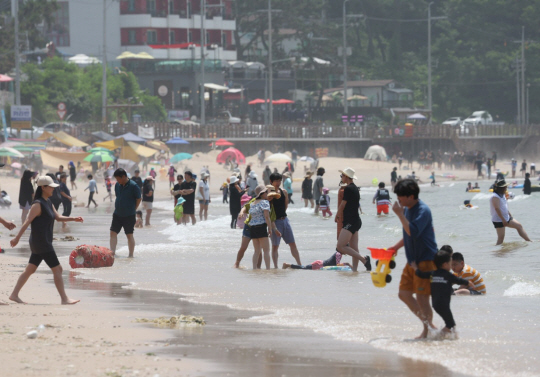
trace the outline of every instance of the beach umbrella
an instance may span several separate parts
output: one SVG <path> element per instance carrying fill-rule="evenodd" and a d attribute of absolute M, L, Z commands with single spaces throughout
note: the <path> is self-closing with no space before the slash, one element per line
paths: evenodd
<path fill-rule="evenodd" d="M 14 79 L 7 75 L 0 74 L 0 82 L 9 82 L 14 80 Z"/>
<path fill-rule="evenodd" d="M 262 104 L 268 101 L 268 100 L 266 101 L 262 99 L 257 99 L 253 100 L 249 102 L 248 101 L 248 105 Z"/>
<path fill-rule="evenodd" d="M 14 149 L 20 152 L 32 152 L 37 148 L 33 148 L 28 146 L 22 145 L 17 146 L 11 147 Z"/>
<path fill-rule="evenodd" d="M 281 99 L 273 101 L 273 104 L 293 104 L 294 102 L 294 101 L 286 99 Z"/>
<path fill-rule="evenodd" d="M 116 139 L 122 138 L 126 141 L 137 142 L 146 142 L 146 139 L 140 137 L 130 132 L 127 133 L 116 137 Z"/>
<path fill-rule="evenodd" d="M 188 160 L 192 158 L 192 155 L 188 153 L 179 153 L 177 154 L 176 154 L 171 158 L 169 162 L 172 163 L 176 163 L 184 160 Z"/>
<path fill-rule="evenodd" d="M 410 115 L 406 118 L 411 119 L 418 119 L 422 120 L 427 119 L 425 116 L 419 113 L 415 113 L 415 114 Z"/>
<path fill-rule="evenodd" d="M 235 144 L 224 139 L 219 139 L 215 142 L 210 144 L 211 147 L 213 143 L 214 144 L 217 146 L 232 146 Z"/>
<path fill-rule="evenodd" d="M 282 153 L 275 153 L 277 154 L 272 154 L 272 155 L 266 158 L 265 163 L 287 162 L 291 162 L 292 160 L 290 157 Z"/>
<path fill-rule="evenodd" d="M 112 153 L 112 151 L 106 148 L 100 147 L 96 147 L 86 151 L 93 154 L 94 153 L 99 152 L 103 152 Z"/>
<path fill-rule="evenodd" d="M 348 101 L 363 100 L 365 100 L 369 98 L 361 95 L 356 94 L 352 96 L 347 98 Z"/>
<path fill-rule="evenodd" d="M 311 162 L 316 161 L 311 157 L 307 156 L 303 156 L 298 160 L 300 161 Z"/>
<path fill-rule="evenodd" d="M 163 142 L 159 140 L 153 140 L 145 142 L 147 143 L 145 144 L 150 147 L 161 151 L 162 150 L 168 152 L 170 151 L 169 147 Z"/>
<path fill-rule="evenodd" d="M 11 164 L 11 167 L 15 169 L 19 169 L 23 166 L 20 163 L 16 162 L 15 162 Z"/>
<path fill-rule="evenodd" d="M 245 156 L 238 150 L 236 148 L 230 147 L 221 152 L 217 157 L 216 161 L 219 163 L 226 163 L 228 159 L 229 160 L 232 160 L 239 164 L 244 164 L 246 163 Z"/>
<path fill-rule="evenodd" d="M 114 158 L 109 151 L 105 152 L 106 151 L 98 151 L 96 152 L 91 154 L 84 158 L 84 161 L 93 162 L 110 162 L 114 161 Z"/>
<path fill-rule="evenodd" d="M 22 153 L 13 148 L 7 147 L 2 147 L 4 148 L 0 148 L 0 156 L 3 157 L 10 157 L 23 158 L 24 156 Z"/>
<path fill-rule="evenodd" d="M 92 132 L 92 135 L 98 139 L 105 141 L 108 141 L 114 139 L 115 137 L 103 131 L 95 131 L 97 132 Z"/>
<path fill-rule="evenodd" d="M 173 137 L 173 138 L 167 141 L 166 144 L 190 144 L 189 142 L 185 140 L 180 137 Z"/>

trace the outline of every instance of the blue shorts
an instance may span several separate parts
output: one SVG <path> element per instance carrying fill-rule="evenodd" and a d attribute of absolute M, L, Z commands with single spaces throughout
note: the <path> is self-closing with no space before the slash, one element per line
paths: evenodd
<path fill-rule="evenodd" d="M 245 224 L 244 225 L 242 234 L 242 238 L 243 237 L 251 239 L 250 229 L 249 225 Z"/>
<path fill-rule="evenodd" d="M 199 200 L 199 204 L 202 205 L 208 205 L 210 202 L 210 200 Z"/>
<path fill-rule="evenodd" d="M 273 246 L 279 246 L 282 237 L 286 244 L 295 243 L 294 235 L 288 219 L 286 216 L 285 219 L 277 220 L 275 222 L 276 227 L 281 234 L 281 237 L 278 237 L 273 231 L 271 237 L 271 242 Z"/>

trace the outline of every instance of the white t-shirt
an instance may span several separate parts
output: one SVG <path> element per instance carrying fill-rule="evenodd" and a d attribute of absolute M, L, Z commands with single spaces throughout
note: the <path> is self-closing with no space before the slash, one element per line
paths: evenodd
<path fill-rule="evenodd" d="M 495 198 L 499 200 L 499 208 L 506 222 L 507 221 L 511 218 L 510 217 L 507 204 L 507 200 L 504 194 L 501 198 L 497 193 L 493 193 L 490 199 L 490 210 L 491 214 L 492 222 L 502 222 L 502 219 L 500 218 L 495 210 L 495 208 L 491 202 L 492 199 Z"/>
<path fill-rule="evenodd" d="M 198 200 L 210 200 L 210 191 L 208 182 L 203 181 L 205 180 L 200 180 L 199 185 L 197 197 L 200 199 Z M 199 189 L 202 188 L 203 190 L 203 196 L 201 196 Z"/>

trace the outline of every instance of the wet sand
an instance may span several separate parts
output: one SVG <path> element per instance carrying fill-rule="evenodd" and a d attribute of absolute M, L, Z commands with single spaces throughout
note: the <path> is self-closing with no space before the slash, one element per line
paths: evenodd
<path fill-rule="evenodd" d="M 175 295 L 132 289 L 123 284 L 113 284 L 76 278 L 77 272 L 69 267 L 65 257 L 61 261 L 65 271 L 66 289 L 70 297 L 82 299 L 76 306 L 61 306 L 48 269 L 44 264 L 22 290 L 21 297 L 32 304 L 28 305 L 14 304 L 0 307 L 0 353 L 4 362 L 4 376 L 56 375 L 61 376 L 135 376 L 255 376 L 405 376 L 460 376 L 436 364 L 415 361 L 373 348 L 368 344 L 338 341 L 329 336 L 315 333 L 311 330 L 271 326 L 241 321 L 250 317 L 265 314 L 249 311 L 240 311 L 214 305 L 193 304 Z M 75 208 L 72 215 L 85 217 L 84 225 L 71 223 L 68 234 L 80 239 L 73 242 L 54 241 L 58 256 L 66 256 L 76 245 L 88 243 L 108 246 L 109 228 L 112 210 L 107 202 L 95 210 Z M 27 236 L 23 236 L 18 247 L 0 255 L 2 298 L 6 300 L 19 274 L 26 264 L 29 253 Z M 134 323 L 137 317 L 153 318 L 181 314 L 205 317 L 206 325 L 172 330 L 159 328 L 146 324 Z M 167 243 L 159 232 L 161 221 L 172 215 L 166 211 L 154 210 L 151 227 L 135 231 L 138 244 Z M 27 339 L 25 333 L 41 324 L 54 326 L 40 333 L 37 339 Z M 17 219 L 20 212 L 14 205 L 11 210 L 1 212 L 2 217 Z M 0 240 L 4 248 L 14 232 L 2 229 Z M 122 233 L 119 237 L 119 248 L 127 243 Z M 55 238 L 64 237 L 57 224 Z M 231 251 L 231 266 L 236 252 L 236 244 Z M 137 263 L 137 251 L 129 263 Z M 121 252 L 119 258 L 127 262 Z"/>

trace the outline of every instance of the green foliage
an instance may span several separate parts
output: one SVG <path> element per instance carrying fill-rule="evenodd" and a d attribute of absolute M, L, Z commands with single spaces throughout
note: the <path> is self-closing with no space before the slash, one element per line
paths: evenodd
<path fill-rule="evenodd" d="M 102 86 L 102 65 L 93 65 L 83 69 L 74 64 L 68 63 L 59 58 L 45 59 L 41 66 L 30 64 L 24 65 L 23 71 L 27 76 L 27 80 L 21 83 L 21 99 L 23 103 L 33 105 L 33 117 L 43 122 L 58 120 L 56 109 L 59 102 L 65 102 L 70 121 L 77 122 L 97 122 L 101 120 L 102 102 L 101 96 Z M 116 74 L 108 69 L 107 84 L 108 103 L 142 103 L 145 107 L 136 109 L 132 114 L 140 114 L 145 121 L 163 121 L 166 117 L 166 113 L 159 98 L 141 92 L 135 76 L 131 73 L 122 71 Z"/>

